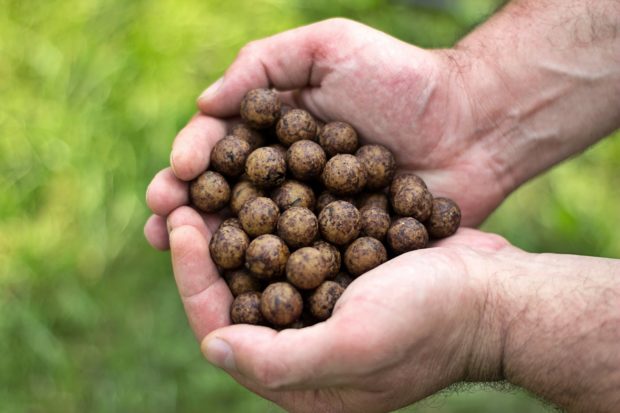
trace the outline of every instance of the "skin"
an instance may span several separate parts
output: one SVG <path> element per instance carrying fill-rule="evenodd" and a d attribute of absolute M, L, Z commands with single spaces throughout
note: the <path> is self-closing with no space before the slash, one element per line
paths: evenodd
<path fill-rule="evenodd" d="M 234 115 L 246 90 L 271 85 L 286 91 L 281 97 L 325 120 L 346 119 L 371 143 L 381 143 L 394 152 L 398 166 L 421 175 L 435 195 L 453 198 L 462 208 L 464 225 L 477 225 L 512 191 L 522 183 L 569 156 L 579 152 L 620 126 L 620 3 L 609 0 L 515 0 L 451 49 L 432 51 L 416 48 L 356 23 L 338 19 L 307 26 L 247 45 L 220 81 L 198 99 L 201 111 L 176 138 L 171 157 L 173 168 L 160 172 L 148 189 L 147 202 L 156 215 L 149 219 L 144 233 L 154 246 L 167 249 L 167 223 L 175 278 L 192 327 L 207 358 L 251 390 L 291 411 L 376 412 L 393 410 L 426 397 L 455 382 L 504 380 L 525 388 L 570 411 L 612 412 L 620 402 L 620 353 L 616 350 L 620 337 L 620 260 L 523 252 L 498 236 L 466 229 L 425 249 L 403 254 L 355 280 L 342 295 L 330 319 L 306 329 L 276 331 L 263 327 L 231 326 L 228 312 L 233 298 L 208 256 L 208 242 L 218 218 L 185 207 L 187 182 L 205 169 L 212 144 L 225 135 L 227 123 L 219 119 Z"/>

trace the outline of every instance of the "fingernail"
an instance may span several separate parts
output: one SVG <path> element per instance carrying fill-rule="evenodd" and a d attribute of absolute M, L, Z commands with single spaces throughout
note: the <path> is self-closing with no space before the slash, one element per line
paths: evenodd
<path fill-rule="evenodd" d="M 175 164 L 174 166 L 174 147 L 171 151 L 170 156 L 170 164 L 173 172 L 176 176 Z"/>
<path fill-rule="evenodd" d="M 169 218 L 167 218 L 166 221 L 166 225 L 168 234 L 170 235 L 173 230 L 173 227 L 171 223 Z"/>
<path fill-rule="evenodd" d="M 223 77 L 220 77 L 219 79 L 210 86 L 200 95 L 198 99 L 201 100 L 208 100 L 214 97 L 217 93 L 223 83 Z"/>
<path fill-rule="evenodd" d="M 217 338 L 213 338 L 206 343 L 204 354 L 208 361 L 216 366 L 228 371 L 236 371 L 236 368 L 234 358 L 231 347 L 224 340 Z"/>

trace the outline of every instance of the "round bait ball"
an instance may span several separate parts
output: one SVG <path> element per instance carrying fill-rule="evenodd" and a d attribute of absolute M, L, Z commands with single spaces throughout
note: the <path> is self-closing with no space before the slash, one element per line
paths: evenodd
<path fill-rule="evenodd" d="M 262 197 L 265 195 L 263 191 L 257 187 L 248 180 L 242 179 L 233 187 L 230 200 L 230 208 L 234 215 L 238 215 L 240 211 L 244 204 L 250 200 L 258 197 Z"/>
<path fill-rule="evenodd" d="M 429 239 L 426 228 L 418 221 L 414 218 L 408 217 L 398 219 L 394 222 L 388 231 L 387 236 L 387 240 L 389 245 L 395 254 L 401 254 L 410 251 L 427 247 Z"/>
<path fill-rule="evenodd" d="M 328 263 L 324 260 L 321 252 L 315 248 L 309 247 L 305 247 L 292 252 L 286 265 L 286 273 L 288 281 L 295 286 L 302 289 L 312 289 L 318 287 L 326 278 L 329 272 Z"/>
<path fill-rule="evenodd" d="M 275 124 L 280 114 L 281 104 L 278 95 L 275 91 L 268 89 L 256 89 L 248 91 L 241 102 L 240 111 L 240 115 L 245 122 L 252 127 L 257 129 L 261 129 L 269 127 Z"/>
<path fill-rule="evenodd" d="M 339 250 L 333 245 L 325 241 L 316 241 L 312 246 L 321 252 L 323 258 L 328 264 L 329 272 L 327 276 L 328 279 L 335 277 L 338 273 L 340 269 L 341 265 L 341 255 Z"/>
<path fill-rule="evenodd" d="M 298 181 L 292 180 L 287 180 L 279 187 L 272 192 L 272 198 L 281 210 L 284 211 L 292 207 L 304 207 L 313 210 L 315 205 L 315 198 L 314 191 L 307 185 Z"/>
<path fill-rule="evenodd" d="M 366 207 L 360 211 L 361 219 L 361 234 L 364 235 L 375 238 L 380 241 L 383 241 L 391 224 L 391 220 L 389 215 L 385 210 L 375 207 Z"/>
<path fill-rule="evenodd" d="M 285 158 L 279 150 L 269 147 L 262 147 L 251 152 L 246 161 L 245 168 L 246 174 L 253 184 L 261 188 L 267 188 L 276 186 L 282 184 L 286 177 L 286 163 Z"/>
<path fill-rule="evenodd" d="M 233 324 L 249 324 L 256 325 L 263 324 L 265 321 L 260 309 L 261 301 L 261 292 L 247 292 L 239 295 L 235 298 L 231 306 L 230 316 Z"/>
<path fill-rule="evenodd" d="M 300 109 L 292 109 L 282 115 L 276 126 L 276 133 L 280 142 L 286 146 L 288 146 L 298 141 L 306 139 L 308 140 L 313 139 L 316 134 L 316 123 L 314 119 L 307 111 Z"/>
<path fill-rule="evenodd" d="M 361 237 L 352 242 L 346 250 L 344 256 L 345 265 L 350 274 L 354 276 L 358 276 L 369 271 L 387 261 L 387 251 L 381 242 L 374 238 L 370 237 Z"/>
<path fill-rule="evenodd" d="M 461 216 L 461 211 L 457 204 L 449 198 L 440 197 L 438 198 L 434 198 L 433 202 L 432 211 L 430 217 L 426 223 L 426 227 L 431 238 L 444 238 L 454 234 L 457 230 L 460 224 Z"/>
<path fill-rule="evenodd" d="M 260 307 L 261 312 L 266 320 L 276 326 L 285 326 L 293 323 L 301 316 L 303 308 L 303 301 L 300 294 L 291 284 L 284 282 L 278 282 L 269 285 L 262 293 Z"/>
<path fill-rule="evenodd" d="M 246 159 L 251 151 L 251 147 L 249 143 L 242 139 L 235 136 L 229 135 L 217 142 L 211 153 L 210 160 L 212 168 L 226 176 L 235 177 L 241 175 L 244 171 Z"/>
<path fill-rule="evenodd" d="M 259 147 L 264 146 L 265 140 L 261 133 L 249 127 L 245 124 L 241 123 L 234 126 L 231 130 L 230 134 L 236 136 L 241 139 L 249 143 L 252 151 Z"/>
<path fill-rule="evenodd" d="M 291 145 L 287 152 L 286 159 L 288 168 L 297 179 L 306 180 L 320 176 L 326 163 L 326 156 L 324 150 L 315 142 L 308 140 L 300 140 Z"/>
<path fill-rule="evenodd" d="M 333 281 L 326 281 L 322 283 L 310 297 L 308 301 L 311 314 L 319 320 L 326 320 L 331 316 L 336 303 L 345 290 L 341 285 Z"/>
<path fill-rule="evenodd" d="M 257 197 L 246 202 L 239 212 L 239 220 L 245 232 L 252 238 L 265 234 L 269 234 L 275 231 L 279 216 L 279 210 L 277 205 L 270 198 L 262 197 Z"/>
<path fill-rule="evenodd" d="M 241 294 L 249 292 L 260 292 L 262 288 L 259 280 L 251 275 L 246 269 L 235 270 L 226 272 L 224 277 L 234 297 L 238 296 Z"/>
<path fill-rule="evenodd" d="M 340 246 L 347 244 L 353 240 L 358 236 L 360 228 L 360 213 L 352 204 L 344 201 L 335 201 L 326 206 L 321 212 L 319 216 L 319 229 L 321 234 L 324 239 L 333 244 Z"/>
<path fill-rule="evenodd" d="M 371 191 L 382 189 L 390 184 L 394 176 L 396 164 L 393 154 L 385 147 L 381 145 L 365 145 L 357 149 L 356 156 L 365 167 L 367 174 L 367 181 L 366 188 Z"/>
<path fill-rule="evenodd" d="M 289 250 L 285 243 L 278 236 L 267 234 L 255 238 L 249 245 L 245 253 L 246 268 L 256 277 L 262 279 L 271 279 L 283 275 L 285 270 L 286 263 L 289 257 Z"/>
<path fill-rule="evenodd" d="M 221 174 L 211 171 L 206 171 L 190 183 L 190 198 L 193 204 L 199 209 L 204 212 L 210 213 L 219 211 L 228 203 L 231 193 L 229 184 Z"/>
<path fill-rule="evenodd" d="M 224 269 L 234 269 L 242 266 L 244 262 L 244 257 L 250 240 L 244 231 L 233 226 L 221 226 L 213 235 L 210 242 L 209 247 L 211 257 L 216 264 Z"/>
<path fill-rule="evenodd" d="M 326 164 L 322 174 L 322 180 L 327 190 L 337 195 L 353 195 L 359 193 L 364 189 L 367 180 L 365 168 L 354 155 L 342 154 L 333 156 Z"/>
<path fill-rule="evenodd" d="M 356 131 L 347 123 L 337 121 L 325 124 L 321 129 L 319 137 L 319 142 L 329 157 L 342 153 L 352 154 L 358 149 L 358 137 Z"/>
<path fill-rule="evenodd" d="M 393 180 L 390 189 L 390 200 L 395 213 L 401 216 L 412 217 L 420 221 L 425 221 L 430 215 L 432 207 L 432 196 L 425 183 L 416 175 L 409 173 L 400 175 Z"/>
<path fill-rule="evenodd" d="M 291 207 L 283 212 L 277 223 L 277 233 L 286 243 L 289 247 L 294 249 L 310 245 L 316 238 L 318 234 L 318 221 L 315 215 L 308 209 L 304 207 Z"/>

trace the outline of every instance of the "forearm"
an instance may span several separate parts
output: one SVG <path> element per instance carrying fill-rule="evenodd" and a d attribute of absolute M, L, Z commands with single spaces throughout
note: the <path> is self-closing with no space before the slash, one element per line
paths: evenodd
<path fill-rule="evenodd" d="M 525 181 L 562 160 L 582 150 L 620 127 L 620 0 L 515 0 L 458 44 L 452 56 L 458 63 L 458 75 L 463 78 L 463 89 L 472 105 L 472 117 L 480 145 L 491 154 L 499 176 L 504 177 L 507 191 L 513 190 Z"/>
<path fill-rule="evenodd" d="M 559 405 L 572 411 L 604 412 L 615 411 L 620 403 L 620 260 L 549 254 L 531 255 L 525 263 L 506 268 L 497 273 L 498 286 L 496 321 L 502 326 L 501 355 L 501 375 L 510 382 L 528 389 Z"/>

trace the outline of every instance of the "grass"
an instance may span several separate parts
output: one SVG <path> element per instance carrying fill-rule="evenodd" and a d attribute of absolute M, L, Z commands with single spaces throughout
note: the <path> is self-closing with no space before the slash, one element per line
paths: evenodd
<path fill-rule="evenodd" d="M 241 46 L 250 40 L 330 16 L 342 15 L 358 19 L 406 40 L 428 47 L 446 47 L 489 13 L 497 2 L 478 0 L 456 9 L 413 8 L 405 1 L 344 1 L 288 2 L 281 0 L 246 1 L 236 0 L 141 1 L 123 2 L 119 0 L 66 1 L 0 0 L 0 98 L 0 354 L 0 411 L 5 412 L 142 412 L 198 411 L 257 412 L 279 411 L 204 362 L 185 320 L 171 274 L 168 255 L 152 251 L 142 237 L 142 225 L 148 213 L 143 201 L 144 191 L 152 175 L 167 164 L 172 137 L 195 110 L 194 100 L 198 92 L 221 74 Z M 617 137 L 604 142 L 521 188 L 491 217 L 484 228 L 501 233 L 517 245 L 532 251 L 553 251 L 620 257 L 618 204 L 617 163 L 620 158 L 620 143 Z M 407 410 L 418 412 L 546 411 L 543 405 L 520 392 L 509 394 L 488 389 L 445 393 Z"/>

